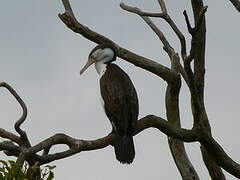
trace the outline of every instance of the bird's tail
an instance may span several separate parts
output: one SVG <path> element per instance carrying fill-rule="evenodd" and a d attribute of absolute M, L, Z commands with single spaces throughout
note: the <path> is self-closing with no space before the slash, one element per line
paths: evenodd
<path fill-rule="evenodd" d="M 115 153 L 117 160 L 124 164 L 128 164 L 132 163 L 135 156 L 135 152 L 133 138 L 131 135 L 121 135 L 116 133 L 115 139 L 114 150 L 115 148 Z"/>

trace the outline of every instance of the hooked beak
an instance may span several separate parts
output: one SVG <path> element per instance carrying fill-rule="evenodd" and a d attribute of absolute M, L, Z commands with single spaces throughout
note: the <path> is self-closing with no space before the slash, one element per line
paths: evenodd
<path fill-rule="evenodd" d="M 89 58 L 87 62 L 84 67 L 80 70 L 80 76 L 84 71 L 85 73 L 86 69 L 94 63 L 97 61 L 93 58 Z"/>

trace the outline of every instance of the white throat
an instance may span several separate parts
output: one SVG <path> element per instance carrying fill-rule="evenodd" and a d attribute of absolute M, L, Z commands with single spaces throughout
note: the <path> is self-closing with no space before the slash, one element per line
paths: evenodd
<path fill-rule="evenodd" d="M 105 73 L 106 69 L 106 67 L 107 65 L 101 61 L 95 63 L 95 68 L 100 77 Z"/>

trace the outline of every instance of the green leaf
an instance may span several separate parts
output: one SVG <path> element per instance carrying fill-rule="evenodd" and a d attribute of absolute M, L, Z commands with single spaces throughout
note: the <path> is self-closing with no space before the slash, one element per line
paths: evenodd
<path fill-rule="evenodd" d="M 50 171 L 50 173 L 47 179 L 48 180 L 52 180 L 54 177 L 54 175 L 52 171 Z"/>
<path fill-rule="evenodd" d="M 50 170 L 54 169 L 56 166 L 45 165 L 47 166 L 44 166 Z"/>
<path fill-rule="evenodd" d="M 5 172 L 5 168 L 0 167 L 0 172 Z"/>

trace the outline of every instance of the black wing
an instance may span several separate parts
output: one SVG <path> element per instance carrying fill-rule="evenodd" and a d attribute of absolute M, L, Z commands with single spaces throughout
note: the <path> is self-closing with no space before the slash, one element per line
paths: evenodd
<path fill-rule="evenodd" d="M 121 134 L 131 134 L 134 130 L 138 116 L 139 109 L 137 93 L 130 79 L 126 73 L 120 68 L 114 64 L 109 64 L 106 71 L 103 75 L 100 80 L 100 84 L 101 94 L 104 102 L 104 106 L 106 114 L 115 127 L 117 132 Z"/>

